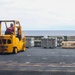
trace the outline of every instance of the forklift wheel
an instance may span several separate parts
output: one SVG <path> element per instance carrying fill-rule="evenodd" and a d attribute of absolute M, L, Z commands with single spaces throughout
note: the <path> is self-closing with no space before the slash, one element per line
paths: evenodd
<path fill-rule="evenodd" d="M 18 52 L 17 48 L 13 48 L 13 53 L 15 54 L 19 53 Z"/>
<path fill-rule="evenodd" d="M 26 50 L 25 46 L 22 51 L 24 52 Z"/>
<path fill-rule="evenodd" d="M 24 45 L 23 46 L 22 52 L 23 50 L 23 53 L 26 49 Z"/>

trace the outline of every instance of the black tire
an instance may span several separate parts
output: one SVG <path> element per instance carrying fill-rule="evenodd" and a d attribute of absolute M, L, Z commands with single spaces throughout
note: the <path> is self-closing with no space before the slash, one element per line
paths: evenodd
<path fill-rule="evenodd" d="M 24 52 L 26 49 L 24 43 L 23 46 L 22 51 Z"/>
<path fill-rule="evenodd" d="M 24 52 L 26 50 L 25 46 L 22 51 Z"/>
<path fill-rule="evenodd" d="M 17 54 L 18 53 L 18 49 L 16 48 L 17 47 L 13 48 L 13 54 Z"/>

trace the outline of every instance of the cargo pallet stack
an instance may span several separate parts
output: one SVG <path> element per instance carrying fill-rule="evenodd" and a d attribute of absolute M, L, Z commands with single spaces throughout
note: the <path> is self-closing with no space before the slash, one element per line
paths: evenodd
<path fill-rule="evenodd" d="M 26 48 L 29 48 L 34 47 L 34 38 L 28 37 L 26 37 Z"/>
<path fill-rule="evenodd" d="M 56 48 L 57 46 L 57 42 L 55 38 L 42 38 L 41 43 L 41 47 L 44 48 Z"/>
<path fill-rule="evenodd" d="M 61 47 L 62 45 L 63 37 L 57 37 L 57 47 Z"/>

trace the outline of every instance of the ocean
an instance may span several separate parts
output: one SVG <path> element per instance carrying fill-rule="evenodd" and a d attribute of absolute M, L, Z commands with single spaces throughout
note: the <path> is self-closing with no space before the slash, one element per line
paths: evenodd
<path fill-rule="evenodd" d="M 24 30 L 22 31 L 23 35 L 22 33 L 23 38 L 25 36 L 75 36 L 75 31 L 73 30 Z M 4 34 L 4 31 L 2 31 L 2 34 Z"/>
<path fill-rule="evenodd" d="M 26 31 L 21 31 L 23 32 L 23 36 L 75 36 L 75 31 L 73 30 L 24 30 Z"/>

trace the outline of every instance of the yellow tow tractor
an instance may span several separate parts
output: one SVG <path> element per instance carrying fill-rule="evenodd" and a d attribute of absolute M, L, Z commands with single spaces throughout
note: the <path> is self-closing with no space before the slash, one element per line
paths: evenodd
<path fill-rule="evenodd" d="M 26 42 L 25 39 L 22 38 L 22 32 L 20 24 L 20 22 L 16 20 L 0 20 L 0 53 L 14 53 L 15 54 L 19 52 L 20 51 L 25 51 L 26 49 L 25 44 L 26 46 Z M 6 33 L 6 31 L 2 30 L 3 27 L 3 30 L 5 26 L 6 30 L 10 24 L 11 23 L 13 23 L 13 29 L 14 29 L 13 33 L 9 34 L 10 33 Z"/>

